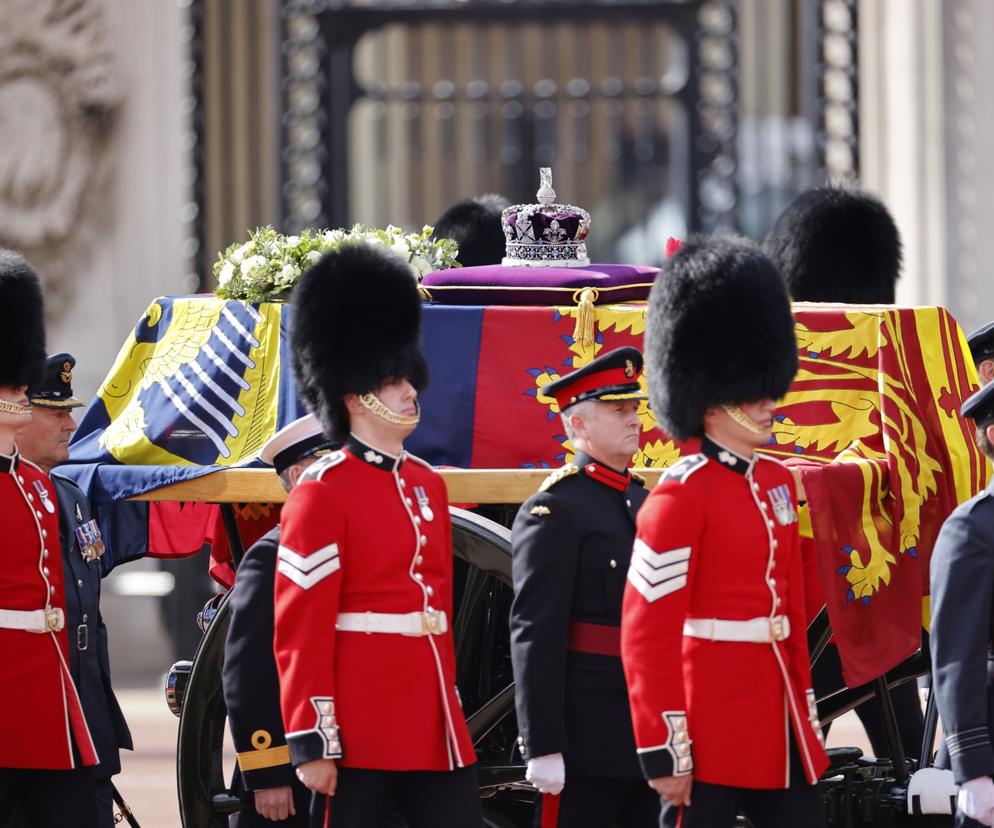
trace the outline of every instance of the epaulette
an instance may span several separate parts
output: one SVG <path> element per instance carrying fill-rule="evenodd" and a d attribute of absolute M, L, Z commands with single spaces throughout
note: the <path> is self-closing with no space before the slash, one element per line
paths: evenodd
<path fill-rule="evenodd" d="M 683 457 L 671 466 L 665 469 L 660 478 L 660 483 L 666 481 L 672 480 L 683 484 L 693 473 L 706 465 L 709 459 L 703 454 L 695 454 Z"/>
<path fill-rule="evenodd" d="M 346 458 L 346 453 L 342 450 L 337 450 L 319 458 L 316 462 L 312 464 L 303 472 L 298 480 L 298 483 L 308 480 L 321 480 L 326 471 L 344 462 Z"/>
<path fill-rule="evenodd" d="M 579 468 L 576 464 L 569 463 L 554 471 L 545 478 L 539 488 L 538 492 L 545 492 L 563 480 L 579 472 Z"/>
<path fill-rule="evenodd" d="M 430 469 L 433 469 L 433 467 L 430 463 L 423 459 L 409 452 L 404 451 L 404 458 L 410 460 Z"/>
<path fill-rule="evenodd" d="M 629 470 L 629 475 L 632 480 L 636 483 L 647 489 L 648 485 L 646 479 L 640 474 L 633 471 Z"/>

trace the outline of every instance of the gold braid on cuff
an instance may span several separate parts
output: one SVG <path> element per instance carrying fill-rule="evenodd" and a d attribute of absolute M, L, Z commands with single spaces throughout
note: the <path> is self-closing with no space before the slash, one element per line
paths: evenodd
<path fill-rule="evenodd" d="M 12 402 L 6 400 L 0 399 L 0 412 L 2 412 L 17 415 L 30 415 L 32 411 L 31 407 L 22 405 Z"/>
<path fill-rule="evenodd" d="M 384 404 L 376 395 L 371 393 L 362 394 L 359 399 L 362 405 L 374 414 L 391 423 L 401 426 L 416 426 L 420 420 L 420 406 L 416 400 L 417 413 L 412 416 L 402 415 L 395 412 Z"/>
<path fill-rule="evenodd" d="M 748 415 L 737 405 L 723 405 L 722 407 L 731 418 L 737 423 L 745 428 L 753 434 L 764 434 L 767 430 L 759 425 L 755 420 Z"/>

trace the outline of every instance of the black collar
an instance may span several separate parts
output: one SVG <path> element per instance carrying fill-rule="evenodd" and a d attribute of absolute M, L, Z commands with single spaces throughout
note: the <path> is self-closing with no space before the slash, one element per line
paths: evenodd
<path fill-rule="evenodd" d="M 701 450 L 704 455 L 717 462 L 723 467 L 743 475 L 749 474 L 756 459 L 747 459 L 721 445 L 706 435 L 702 439 Z"/>
<path fill-rule="evenodd" d="M 20 463 L 20 459 L 18 451 L 15 444 L 15 446 L 13 455 L 5 455 L 0 452 L 0 473 L 11 473 L 17 470 Z"/>
<path fill-rule="evenodd" d="M 618 491 L 625 491 L 632 482 L 627 470 L 622 473 L 602 463 L 584 452 L 576 451 L 574 463 L 579 466 L 585 475 L 601 484 Z"/>
<path fill-rule="evenodd" d="M 355 435 L 350 433 L 344 444 L 344 448 L 355 457 L 373 467 L 391 473 L 399 469 L 403 461 L 403 453 L 399 456 L 392 455 L 369 445 L 359 440 Z"/>

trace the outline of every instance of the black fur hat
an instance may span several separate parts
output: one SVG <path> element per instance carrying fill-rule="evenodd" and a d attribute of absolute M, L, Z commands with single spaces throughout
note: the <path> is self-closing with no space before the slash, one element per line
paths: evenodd
<path fill-rule="evenodd" d="M 42 291 L 37 275 L 21 255 L 11 250 L 0 248 L 0 386 L 11 387 L 30 386 L 38 383 L 45 374 L 46 358 L 45 335 Z"/>
<path fill-rule="evenodd" d="M 780 398 L 786 393 L 798 367 L 797 346 L 789 301 L 780 272 L 752 241 L 735 236 L 691 236 L 671 259 L 667 260 L 650 293 L 646 333 L 646 363 L 650 397 L 657 422 L 672 438 L 684 439 L 702 434 L 704 413 L 711 406 L 749 402 L 765 398 Z"/>
<path fill-rule="evenodd" d="M 382 247 L 358 242 L 346 243 L 326 255 L 303 274 L 294 291 L 292 343 L 294 373 L 300 395 L 333 438 L 344 439 L 348 432 L 348 416 L 343 400 L 346 394 L 374 392 L 389 379 L 407 378 L 419 391 L 428 385 L 428 369 L 420 347 L 421 301 L 413 273 L 400 257 Z"/>
<path fill-rule="evenodd" d="M 902 261 L 902 246 L 899 232 L 886 206 L 878 198 L 859 190 L 840 187 L 824 187 L 806 191 L 796 198 L 780 216 L 764 242 L 764 250 L 784 274 L 790 294 L 795 301 L 838 302 L 853 304 L 893 304 Z"/>
<path fill-rule="evenodd" d="M 502 196 L 494 194 L 487 194 L 464 200 L 450 206 L 434 224 L 434 238 L 450 238 L 457 242 L 459 250 L 457 259 L 463 267 L 500 264 L 505 254 L 505 237 L 501 223 L 502 210 L 510 206 L 510 202 Z"/>

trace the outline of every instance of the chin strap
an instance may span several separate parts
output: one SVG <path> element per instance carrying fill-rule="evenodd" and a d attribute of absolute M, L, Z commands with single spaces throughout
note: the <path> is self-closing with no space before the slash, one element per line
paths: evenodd
<path fill-rule="evenodd" d="M 737 423 L 752 433 L 757 435 L 764 434 L 768 431 L 761 426 L 752 418 L 743 411 L 738 405 L 722 405 L 723 410 Z"/>
<path fill-rule="evenodd" d="M 17 403 L 11 402 L 6 400 L 0 399 L 0 412 L 16 415 L 30 415 L 32 411 L 31 407 L 23 406 Z"/>
<path fill-rule="evenodd" d="M 416 426 L 420 420 L 420 404 L 415 399 L 416 414 L 412 416 L 398 414 L 384 404 L 375 394 L 370 392 L 360 396 L 359 400 L 364 407 L 374 414 L 393 424 L 401 426 Z"/>

